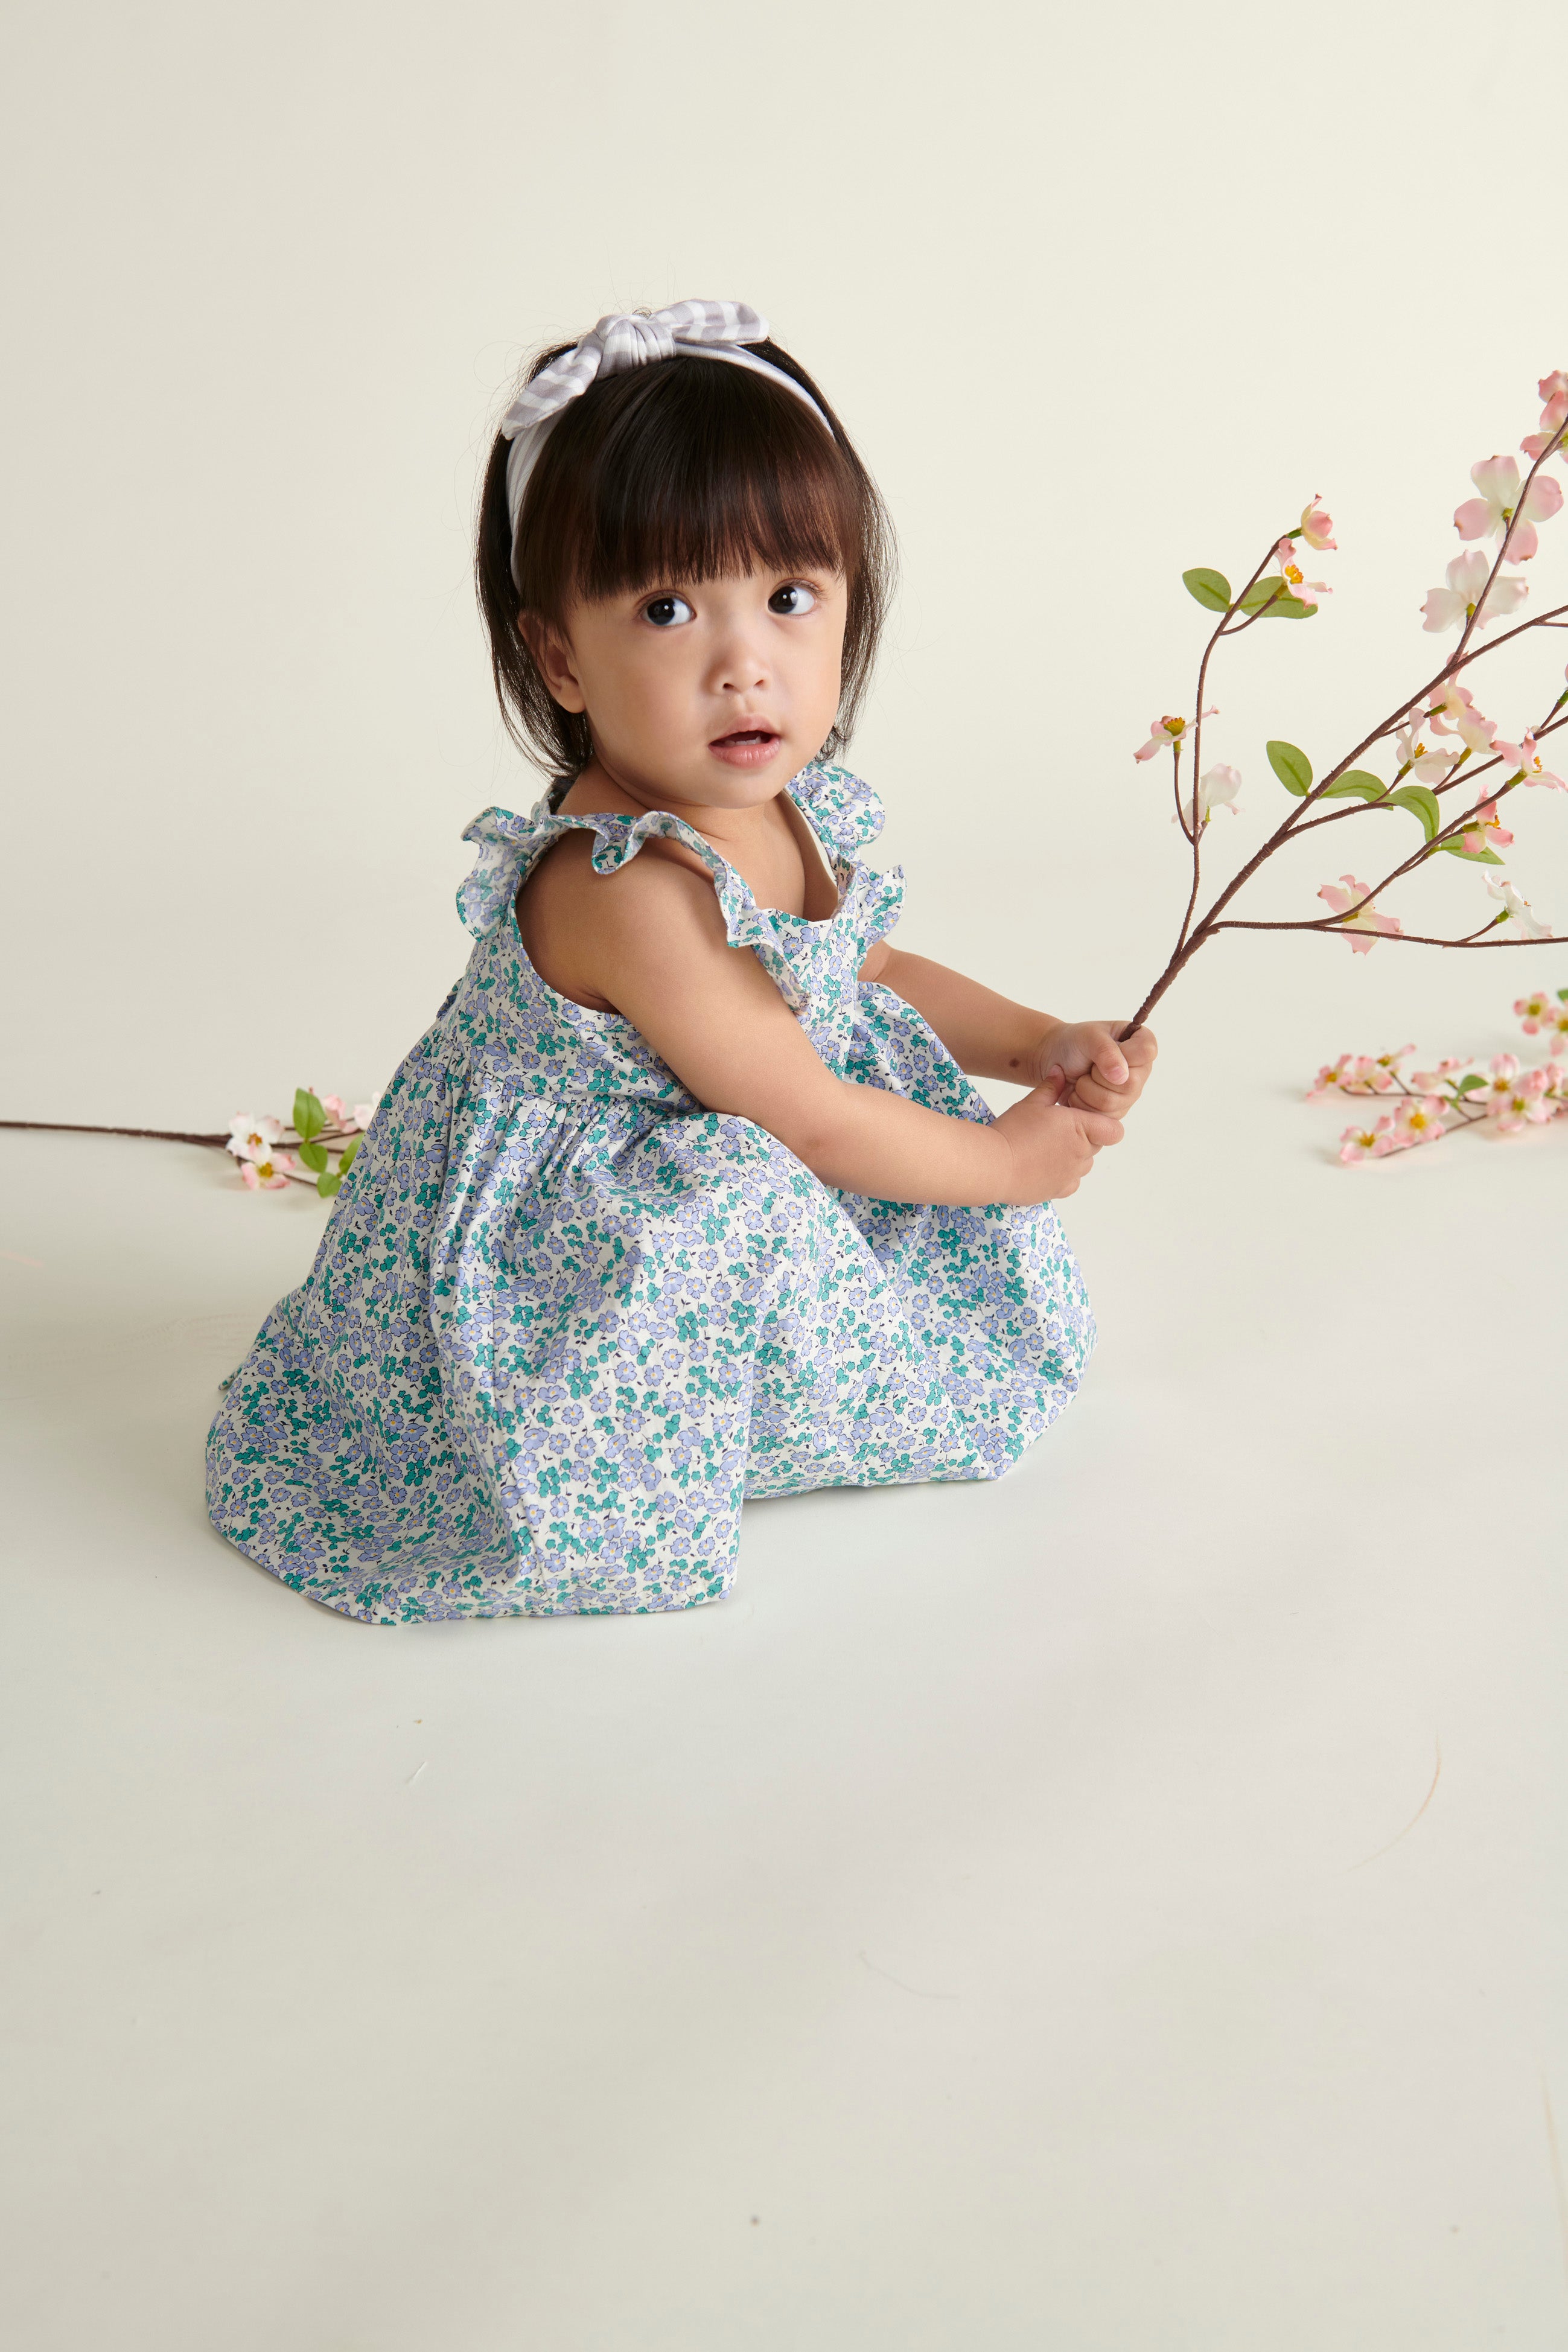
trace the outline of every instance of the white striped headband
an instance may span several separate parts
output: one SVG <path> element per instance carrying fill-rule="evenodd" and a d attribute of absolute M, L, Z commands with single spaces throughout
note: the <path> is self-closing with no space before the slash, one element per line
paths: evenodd
<path fill-rule="evenodd" d="M 510 444 L 506 474 L 506 490 L 516 567 L 516 532 L 527 484 L 550 431 L 563 411 L 602 373 L 616 373 L 680 354 L 710 357 L 742 366 L 786 387 L 832 432 L 820 407 L 797 382 L 743 346 L 769 339 L 768 320 L 744 303 L 692 299 L 680 302 L 651 314 L 609 314 L 600 319 L 594 330 L 528 383 L 500 420 L 500 434 Z"/>

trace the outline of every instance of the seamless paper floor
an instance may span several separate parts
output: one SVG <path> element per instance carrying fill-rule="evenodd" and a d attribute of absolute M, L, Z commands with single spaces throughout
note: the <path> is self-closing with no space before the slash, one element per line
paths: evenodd
<path fill-rule="evenodd" d="M 229 1551 L 203 1518 L 199 1447 L 217 1387 L 275 1294 L 304 1272 L 323 1212 L 305 1196 L 247 1196 L 215 1154 L 68 1137 L 4 1136 L 6 2187 L 0 2321 L 16 2352 L 665 2352 L 1057 2347 L 1063 2352 L 1455 2352 L 1565 2341 L 1563 1211 L 1568 1132 L 1439 1150 L 1355 1175 L 1331 1164 L 1338 1119 L 1264 1080 L 1224 1093 L 1173 1052 L 1131 1141 L 1067 1208 L 1103 1329 L 1084 1396 L 1017 1474 L 1000 1486 L 832 1494 L 750 1510 L 734 1598 L 685 1617 L 366 1629 L 301 1601 Z"/>

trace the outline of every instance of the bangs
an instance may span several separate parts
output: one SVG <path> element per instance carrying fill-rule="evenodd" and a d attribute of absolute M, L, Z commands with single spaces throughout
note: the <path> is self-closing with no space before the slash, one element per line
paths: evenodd
<path fill-rule="evenodd" d="M 821 756 L 833 757 L 846 740 L 869 677 L 891 585 L 893 536 L 874 483 L 819 389 L 787 352 L 768 341 L 747 347 L 801 386 L 821 411 L 820 419 L 787 388 L 745 367 L 684 354 L 595 380 L 552 425 L 527 485 L 514 541 L 506 499 L 507 441 L 495 441 L 481 497 L 475 573 L 503 720 L 520 749 L 552 774 L 575 773 L 594 756 L 587 719 L 554 703 L 519 625 L 522 614 L 560 628 L 572 604 L 762 570 L 839 574 L 847 585 L 839 713 Z M 531 375 L 562 354 L 560 349 L 541 353 Z"/>
<path fill-rule="evenodd" d="M 834 442 L 800 400 L 782 387 L 739 367 L 704 359 L 679 358 L 606 381 L 602 403 L 575 402 L 549 437 L 520 515 L 516 571 L 522 606 L 559 624 L 571 601 L 593 602 L 646 587 L 770 570 L 820 569 L 853 579 L 859 551 L 858 488 Z"/>

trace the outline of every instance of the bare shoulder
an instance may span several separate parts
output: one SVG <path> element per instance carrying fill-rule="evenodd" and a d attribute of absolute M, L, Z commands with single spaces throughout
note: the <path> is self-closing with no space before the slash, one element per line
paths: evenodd
<path fill-rule="evenodd" d="M 708 868 L 682 845 L 651 842 L 614 873 L 603 874 L 593 866 L 594 835 L 574 830 L 547 851 L 518 892 L 517 919 L 525 951 L 537 971 L 557 992 L 602 1010 L 613 1005 L 628 961 L 718 951 L 727 944 L 724 923 Z M 681 851 L 678 858 L 653 854 L 668 846 Z"/>

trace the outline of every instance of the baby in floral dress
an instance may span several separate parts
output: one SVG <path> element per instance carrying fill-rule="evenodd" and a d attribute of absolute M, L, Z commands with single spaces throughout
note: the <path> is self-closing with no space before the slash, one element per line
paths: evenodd
<path fill-rule="evenodd" d="M 653 315 L 607 318 L 575 345 L 542 355 L 500 427 L 482 498 L 478 572 L 498 689 L 511 729 L 556 774 L 528 815 L 491 808 L 468 829 L 479 857 L 458 903 L 474 944 L 467 970 L 385 1091 L 305 1284 L 277 1305 L 229 1387 L 209 1438 L 208 1504 L 218 1528 L 289 1586 L 364 1621 L 678 1609 L 721 1596 L 732 1580 L 742 1500 L 835 1486 L 994 1478 L 1009 1468 L 1075 1395 L 1094 1333 L 1080 1274 L 1049 1202 L 1073 1192 L 1145 1084 L 1154 1042 L 1032 1011 L 890 943 L 903 881 L 864 862 L 882 820 L 876 795 L 836 761 L 869 673 L 885 599 L 891 541 L 874 487 L 820 390 L 743 304 L 689 302 Z M 1030 1090 L 994 1118 L 971 1077 L 1013 1079 Z"/>

